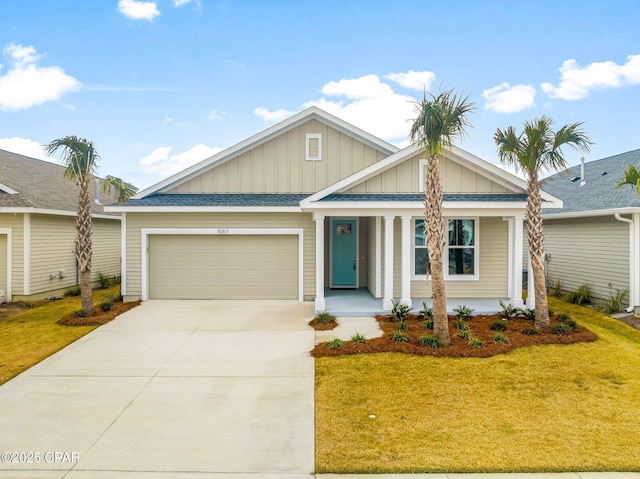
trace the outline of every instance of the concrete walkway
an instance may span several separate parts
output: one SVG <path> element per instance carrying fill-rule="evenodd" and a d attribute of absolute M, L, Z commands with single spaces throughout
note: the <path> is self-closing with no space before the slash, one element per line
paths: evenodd
<path fill-rule="evenodd" d="M 307 354 L 314 346 L 314 331 L 306 325 L 313 315 L 312 304 L 295 302 L 150 301 L 112 321 L 0 387 L 0 478 L 84 479 L 99 478 L 270 478 L 309 478 L 314 469 L 314 360 Z"/>

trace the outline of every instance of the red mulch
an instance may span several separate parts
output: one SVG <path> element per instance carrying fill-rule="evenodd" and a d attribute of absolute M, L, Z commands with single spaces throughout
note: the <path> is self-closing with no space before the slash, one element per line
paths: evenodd
<path fill-rule="evenodd" d="M 56 323 L 67 326 L 97 326 L 105 324 L 121 314 L 139 305 L 142 301 L 136 301 L 134 302 L 115 302 L 110 311 L 104 312 L 97 307 L 93 315 L 85 317 L 76 317 L 72 315 L 63 318 Z"/>
<path fill-rule="evenodd" d="M 315 318 L 307 323 L 317 331 L 322 331 L 331 330 L 335 329 L 338 325 L 339 324 L 335 321 L 330 323 L 318 323 Z"/>
<path fill-rule="evenodd" d="M 527 335 L 522 333 L 523 329 L 533 327 L 533 320 L 519 317 L 504 321 L 497 315 L 476 315 L 467 321 L 472 337 L 482 340 L 483 348 L 472 348 L 468 340 L 458 337 L 459 330 L 455 328 L 456 316 L 449 316 L 449 331 L 451 342 L 449 346 L 435 349 L 427 346 L 419 346 L 418 339 L 424 335 L 433 334 L 432 330 L 422 328 L 423 319 L 416 315 L 410 315 L 407 321 L 409 342 L 399 343 L 391 339 L 391 333 L 396 330 L 396 323 L 387 316 L 376 317 L 384 334 L 381 338 L 368 339 L 366 343 L 351 343 L 346 340 L 341 348 L 327 348 L 320 344 L 311 351 L 311 356 L 320 357 L 367 353 L 394 352 L 427 356 L 468 357 L 490 357 L 498 354 L 502 354 L 520 347 L 549 344 L 570 344 L 595 341 L 599 338 L 594 333 L 582 326 L 578 326 L 576 330 L 564 335 L 555 334 L 551 331 L 553 326 L 561 323 L 556 316 L 552 316 L 550 328 L 542 330 L 536 335 Z M 489 328 L 496 321 L 503 321 L 509 329 L 502 332 L 509 340 L 510 344 L 496 343 L 494 339 L 496 332 Z"/>

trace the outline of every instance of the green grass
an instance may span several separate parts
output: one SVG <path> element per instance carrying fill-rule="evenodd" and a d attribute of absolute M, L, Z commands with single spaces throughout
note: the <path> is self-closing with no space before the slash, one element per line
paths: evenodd
<path fill-rule="evenodd" d="M 60 300 L 46 303 L 0 321 L 0 384 L 2 384 L 93 330 L 97 326 L 89 326 L 69 327 L 56 324 L 58 320 L 81 309 L 81 297 L 66 297 Z M 106 301 L 119 291 L 119 285 L 108 289 L 94 291 L 93 299 L 96 304 Z"/>
<path fill-rule="evenodd" d="M 596 333 L 601 340 L 585 344 L 534 346 L 486 359 L 417 357 L 393 353 L 347 356 L 316 359 L 316 472 L 353 473 L 604 471 L 640 471 L 640 331 L 599 313 L 550 298 L 550 306 L 555 312 L 567 314 Z"/>

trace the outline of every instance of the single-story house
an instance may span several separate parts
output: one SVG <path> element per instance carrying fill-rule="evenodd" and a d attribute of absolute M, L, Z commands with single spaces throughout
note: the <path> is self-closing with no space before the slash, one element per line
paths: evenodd
<path fill-rule="evenodd" d="M 607 299 L 621 290 L 628 290 L 628 303 L 630 307 L 640 308 L 640 200 L 634 186 L 628 185 L 616 191 L 616 184 L 621 180 L 628 165 L 638 166 L 640 162 L 640 149 L 581 164 L 543 180 L 543 189 L 564 201 L 564 209 L 547 209 L 543 215 L 545 239 L 546 269 L 549 283 L 560 282 L 563 290 L 574 291 L 585 283 L 591 288 L 592 298 Z"/>
<path fill-rule="evenodd" d="M 75 224 L 79 186 L 63 177 L 64 166 L 0 150 L 0 289 L 4 291 L 8 300 L 36 299 L 60 295 L 67 289 L 77 284 L 75 246 L 76 229 Z M 96 201 L 93 185 L 91 193 L 93 219 L 92 232 L 93 245 L 92 278 L 98 280 L 98 273 L 110 276 L 120 276 L 121 248 L 120 215 L 112 213 L 104 213 L 103 203 L 113 203 L 113 198 L 106 196 Z"/>
<path fill-rule="evenodd" d="M 123 293 L 125 300 L 170 299 L 292 299 L 315 302 L 316 311 L 326 310 L 326 297 L 338 290 L 366 290 L 382 309 L 390 310 L 393 300 L 408 304 L 431 297 L 424 229 L 423 183 L 425 162 L 422 149 L 414 145 L 400 149 L 313 106 L 137 194 L 124 205 L 107 207 L 106 211 L 123 214 Z M 447 240 L 445 255 L 447 298 L 453 300 L 505 300 L 521 306 L 523 225 L 526 202 L 526 182 L 498 167 L 456 147 L 441 160 Z M 561 200 L 543 193 L 545 207 L 562 207 Z"/>

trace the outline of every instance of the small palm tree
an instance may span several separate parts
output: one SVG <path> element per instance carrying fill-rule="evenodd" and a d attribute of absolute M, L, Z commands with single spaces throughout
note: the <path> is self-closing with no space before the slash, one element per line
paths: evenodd
<path fill-rule="evenodd" d="M 417 117 L 413 122 L 410 132 L 411 141 L 424 148 L 424 154 L 427 159 L 427 165 L 425 169 L 425 232 L 427 240 L 431 277 L 434 323 L 434 333 L 445 346 L 451 342 L 449 337 L 443 262 L 443 251 L 445 242 L 442 207 L 443 195 L 439 169 L 439 158 L 445 150 L 452 146 L 455 138 L 465 134 L 465 127 L 470 125 L 466 116 L 475 109 L 474 103 L 468 103 L 468 96 L 462 97 L 450 90 L 440 93 L 436 96 L 425 93 L 422 101 L 416 104 Z"/>
<path fill-rule="evenodd" d="M 525 121 L 523 133 L 517 134 L 514 127 L 510 126 L 504 131 L 497 129 L 494 138 L 501 162 L 525 173 L 528 183 L 528 191 L 526 213 L 528 240 L 533 276 L 535 296 L 535 326 L 539 328 L 550 327 L 543 260 L 544 244 L 539 177 L 544 171 L 563 170 L 568 166 L 562 150 L 562 146 L 569 145 L 574 151 L 588 152 L 592 143 L 581 127 L 581 122 L 566 125 L 554 132 L 552 128 L 554 121 L 549 117 L 543 116 L 531 122 Z"/>
<path fill-rule="evenodd" d="M 49 156 L 61 149 L 62 152 L 62 164 L 66 166 L 64 177 L 69 180 L 75 181 L 79 188 L 78 208 L 76 218 L 76 254 L 78 261 L 80 273 L 80 283 L 82 302 L 82 309 L 93 315 L 94 309 L 92 297 L 91 265 L 92 249 L 91 228 L 92 224 L 91 207 L 89 192 L 89 185 L 95 174 L 100 157 L 94 146 L 93 142 L 74 136 L 68 136 L 51 141 L 44 148 Z M 124 202 L 135 193 L 135 187 L 115 177 L 107 177 L 103 185 L 103 191 L 114 190 L 117 202 Z"/>
<path fill-rule="evenodd" d="M 632 165 L 628 165 L 624 173 L 624 177 L 617 183 L 616 187 L 617 191 L 626 185 L 630 185 L 635 186 L 636 190 L 636 195 L 640 197 L 640 173 L 637 168 Z"/>

